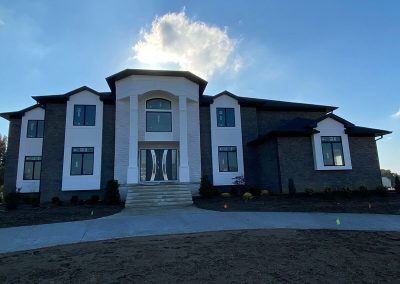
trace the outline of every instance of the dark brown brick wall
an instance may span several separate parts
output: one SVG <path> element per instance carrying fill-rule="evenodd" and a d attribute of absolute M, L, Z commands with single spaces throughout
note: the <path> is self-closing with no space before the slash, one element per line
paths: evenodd
<path fill-rule="evenodd" d="M 364 185 L 373 190 L 376 186 L 381 184 L 381 177 L 376 143 L 374 137 L 349 137 L 349 142 L 352 165 L 352 170 L 334 171 L 318 171 L 314 170 L 314 164 L 311 137 L 281 137 L 277 139 L 280 159 L 280 169 L 283 192 L 288 192 L 288 182 L 289 178 L 293 178 L 297 192 L 303 192 L 305 187 L 312 187 L 317 191 L 321 191 L 327 186 L 339 189 L 344 186 L 348 186 L 357 191 L 360 185 Z"/>
<path fill-rule="evenodd" d="M 21 123 L 21 118 L 16 119 L 10 119 L 8 138 L 8 142 L 5 168 L 4 181 L 4 193 L 7 194 L 11 192 L 16 191 L 16 183 L 18 162 L 19 148 L 20 143 Z"/>
<path fill-rule="evenodd" d="M 210 107 L 200 107 L 200 134 L 201 156 L 201 171 L 202 176 L 208 176 L 208 177 L 212 183 L 213 172 L 212 171 L 212 158 L 211 135 L 211 128 L 210 111 Z"/>

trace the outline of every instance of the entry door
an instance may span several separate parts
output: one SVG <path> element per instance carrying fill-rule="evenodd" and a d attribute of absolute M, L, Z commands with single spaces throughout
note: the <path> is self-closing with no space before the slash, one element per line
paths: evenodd
<path fill-rule="evenodd" d="M 166 181 L 177 180 L 177 149 L 142 149 L 140 152 L 140 179 L 142 182 L 147 181 Z"/>

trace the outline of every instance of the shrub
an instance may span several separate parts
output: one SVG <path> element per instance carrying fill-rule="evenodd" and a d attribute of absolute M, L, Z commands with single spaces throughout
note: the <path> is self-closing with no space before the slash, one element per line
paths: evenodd
<path fill-rule="evenodd" d="M 60 206 L 64 203 L 60 200 L 60 198 L 56 196 L 57 197 L 53 197 L 51 200 L 52 204 L 59 206 Z"/>
<path fill-rule="evenodd" d="M 40 199 L 36 197 L 32 197 L 31 199 L 31 203 L 29 203 L 33 206 L 31 207 L 38 207 L 40 204 Z"/>
<path fill-rule="evenodd" d="M 296 193 L 296 188 L 294 182 L 292 178 L 290 178 L 288 183 L 289 193 L 290 196 L 294 196 Z"/>
<path fill-rule="evenodd" d="M 79 201 L 79 197 L 77 195 L 73 195 L 70 200 L 70 203 L 73 205 L 78 205 Z"/>
<path fill-rule="evenodd" d="M 209 179 L 208 180 L 208 175 L 207 177 L 206 175 L 201 178 L 201 182 L 199 190 L 199 194 L 204 198 L 210 198 L 213 196 L 214 190 L 213 192 L 213 187 Z"/>
<path fill-rule="evenodd" d="M 332 198 L 332 191 L 331 187 L 325 187 L 324 190 L 324 196 L 327 198 Z"/>
<path fill-rule="evenodd" d="M 98 203 L 100 199 L 98 195 L 92 195 L 90 199 L 90 203 L 93 204 L 97 204 Z"/>
<path fill-rule="evenodd" d="M 4 187 L 2 184 L 0 187 L 0 203 L 4 202 L 3 201 L 4 191 Z"/>
<path fill-rule="evenodd" d="M 225 198 L 227 198 L 231 197 L 231 194 L 229 192 L 228 192 L 221 193 L 221 196 Z"/>
<path fill-rule="evenodd" d="M 119 186 L 117 181 L 115 180 L 109 180 L 106 185 L 105 200 L 106 204 L 113 205 L 119 204 L 121 202 L 120 200 L 120 196 L 118 188 Z"/>
<path fill-rule="evenodd" d="M 395 180 L 395 186 L 394 186 L 396 190 L 397 193 L 400 193 L 400 180 L 399 175 L 396 175 Z"/>
<path fill-rule="evenodd" d="M 350 198 L 352 196 L 352 192 L 350 188 L 347 186 L 346 186 L 342 188 L 342 192 L 344 196 Z"/>
<path fill-rule="evenodd" d="M 248 190 L 251 194 L 252 193 L 253 196 L 259 196 L 261 191 L 259 188 L 256 188 L 252 187 Z"/>
<path fill-rule="evenodd" d="M 260 196 L 264 198 L 268 197 L 269 195 L 269 190 L 268 189 L 264 189 L 260 191 Z"/>
<path fill-rule="evenodd" d="M 365 197 L 368 196 L 368 188 L 366 186 L 362 185 L 359 187 L 360 194 Z"/>
<path fill-rule="evenodd" d="M 387 192 L 387 188 L 382 185 L 378 185 L 380 186 L 377 186 L 376 191 L 379 195 L 384 196 L 385 196 Z"/>
<path fill-rule="evenodd" d="M 305 191 L 306 196 L 312 196 L 314 193 L 314 189 L 311 187 L 306 187 L 304 193 Z"/>
<path fill-rule="evenodd" d="M 18 192 L 11 192 L 6 195 L 4 199 L 5 199 L 6 207 L 7 209 L 12 210 L 17 209 L 18 205 L 18 202 L 19 196 Z"/>
<path fill-rule="evenodd" d="M 233 184 L 238 185 L 245 185 L 245 180 L 244 176 L 237 176 L 233 178 Z"/>
<path fill-rule="evenodd" d="M 248 201 L 254 198 L 254 196 L 249 192 L 245 192 L 242 196 L 242 198 L 246 201 Z"/>

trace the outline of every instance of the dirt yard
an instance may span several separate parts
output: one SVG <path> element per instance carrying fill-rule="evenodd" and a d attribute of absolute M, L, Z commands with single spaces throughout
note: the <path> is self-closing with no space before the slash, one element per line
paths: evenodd
<path fill-rule="evenodd" d="M 314 195 L 309 197 L 302 195 L 298 195 L 294 197 L 290 197 L 287 195 L 279 195 L 269 196 L 264 199 L 257 197 L 250 201 L 245 201 L 239 197 L 233 197 L 225 198 L 220 196 L 209 199 L 195 198 L 194 203 L 197 207 L 210 210 L 223 211 L 258 211 L 281 212 L 316 212 L 349 213 L 363 213 L 386 214 L 400 214 L 400 194 L 391 192 L 385 196 L 381 196 L 374 194 L 367 197 L 363 197 L 359 195 L 354 195 L 350 198 L 342 196 L 338 194 L 328 199 L 322 195 Z M 226 203 L 227 208 L 223 208 Z"/>
<path fill-rule="evenodd" d="M 70 245 L 31 251 L 0 255 L 0 283 L 381 283 L 398 283 L 400 276 L 400 233 L 352 232 L 319 230 L 315 231 L 285 230 L 256 230 L 252 231 L 236 231 L 164 236 L 143 237 Z"/>
<path fill-rule="evenodd" d="M 0 206 L 0 228 L 18 226 L 42 224 L 73 221 L 93 219 L 110 215 L 117 213 L 122 210 L 123 206 L 112 206 L 97 204 L 99 205 L 79 205 L 75 206 L 69 205 L 58 206 L 52 205 L 36 207 L 32 207 L 31 205 L 21 205 L 15 210 L 6 210 L 4 206 Z"/>

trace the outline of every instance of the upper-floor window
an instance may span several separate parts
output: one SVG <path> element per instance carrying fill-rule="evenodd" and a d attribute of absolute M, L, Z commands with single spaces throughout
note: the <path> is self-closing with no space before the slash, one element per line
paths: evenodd
<path fill-rule="evenodd" d="M 27 156 L 25 157 L 24 166 L 23 179 L 26 180 L 40 180 L 41 168 L 41 161 L 42 157 L 40 156 Z"/>
<path fill-rule="evenodd" d="M 76 126 L 95 126 L 96 114 L 96 106 L 94 105 L 74 105 L 74 112 L 73 125 Z"/>
<path fill-rule="evenodd" d="M 235 112 L 234 108 L 218 108 L 216 109 L 217 113 L 217 126 L 220 127 L 235 127 Z"/>
<path fill-rule="evenodd" d="M 146 132 L 172 132 L 172 121 L 171 102 L 164 99 L 156 99 L 151 99 L 146 102 L 146 109 L 149 111 L 146 111 Z M 155 109 L 157 111 L 151 111 Z"/>
<path fill-rule="evenodd" d="M 94 147 L 73 147 L 72 149 L 71 160 L 71 164 L 70 175 L 93 175 L 94 159 Z"/>
<path fill-rule="evenodd" d="M 44 120 L 30 120 L 28 121 L 27 132 L 27 138 L 43 138 L 44 128 Z"/>
<path fill-rule="evenodd" d="M 322 148 L 323 156 L 323 161 L 325 166 L 344 166 L 344 160 L 343 151 L 342 140 L 340 136 L 322 136 L 321 139 Z"/>
<path fill-rule="evenodd" d="M 219 146 L 218 149 L 219 169 L 220 172 L 237 172 L 238 170 L 237 154 L 237 150 L 236 146 Z"/>

